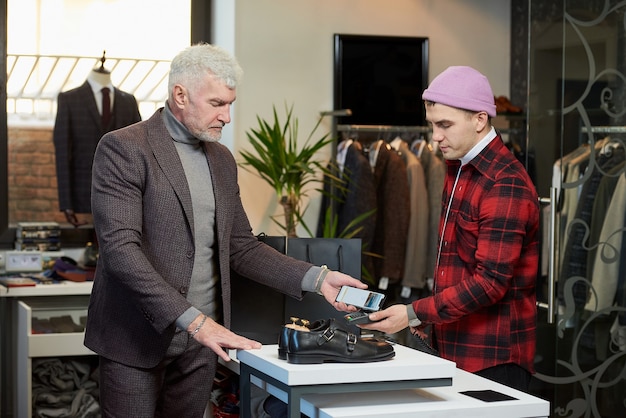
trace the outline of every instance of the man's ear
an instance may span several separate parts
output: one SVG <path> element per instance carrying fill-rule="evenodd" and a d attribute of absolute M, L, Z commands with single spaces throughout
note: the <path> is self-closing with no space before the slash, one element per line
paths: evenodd
<path fill-rule="evenodd" d="M 487 113 L 483 111 L 475 113 L 476 127 L 476 131 L 479 132 L 484 130 L 487 126 L 489 121 L 489 117 Z"/>
<path fill-rule="evenodd" d="M 188 99 L 187 95 L 187 91 L 185 87 L 179 84 L 175 84 L 173 88 L 173 94 L 172 94 L 175 105 L 181 108 L 185 106 L 187 103 Z"/>

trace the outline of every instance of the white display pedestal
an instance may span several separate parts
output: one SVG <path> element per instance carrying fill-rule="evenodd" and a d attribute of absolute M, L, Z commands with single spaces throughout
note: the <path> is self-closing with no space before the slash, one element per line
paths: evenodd
<path fill-rule="evenodd" d="M 399 345 L 394 346 L 396 354 L 392 360 L 369 363 L 352 363 L 292 364 L 278 358 L 276 345 L 266 345 L 258 350 L 238 351 L 237 356 L 240 363 L 240 401 L 242 418 L 250 417 L 250 390 L 251 378 L 255 377 L 286 393 L 286 401 L 289 406 L 289 417 L 300 418 L 300 399 L 306 394 L 327 394 L 381 391 L 396 391 L 404 389 L 444 386 L 450 386 L 456 372 L 455 363 Z"/>
<path fill-rule="evenodd" d="M 231 351 L 230 356 L 239 360 L 225 364 L 232 370 L 240 374 L 241 418 L 250 418 L 250 386 L 251 382 L 287 403 L 290 417 L 300 417 L 300 413 L 317 418 L 416 418 L 446 418 L 454 416 L 485 418 L 549 417 L 550 402 L 456 368 L 454 363 L 401 345 L 395 345 L 396 357 L 391 360 L 373 363 L 327 363 L 319 365 L 296 365 L 277 358 L 277 345 L 267 345 L 258 350 Z M 515 398 L 488 402 L 463 394 L 467 391 L 488 392 L 492 395 Z"/>

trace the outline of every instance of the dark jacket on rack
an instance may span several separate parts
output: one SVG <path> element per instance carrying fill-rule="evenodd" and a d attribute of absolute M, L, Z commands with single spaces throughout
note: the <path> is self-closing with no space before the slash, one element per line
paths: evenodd
<path fill-rule="evenodd" d="M 443 160 L 435 153 L 430 145 L 425 143 L 421 151 L 413 144 L 411 148 L 413 152 L 417 155 L 421 162 L 425 173 L 429 209 L 428 210 L 428 231 L 426 267 L 427 277 L 433 277 L 436 261 L 438 244 L 439 224 L 441 209 L 441 200 L 446 172 L 446 166 Z"/>
<path fill-rule="evenodd" d="M 317 236 L 323 236 L 324 220 L 328 210 L 331 210 L 331 215 L 337 222 L 337 233 L 341 234 L 355 218 L 369 212 L 376 212 L 376 191 L 374 187 L 374 179 L 368 160 L 363 154 L 361 143 L 353 142 L 347 148 L 341 177 L 345 182 L 341 188 L 336 187 L 333 191 L 330 179 L 326 178 L 324 182 L 324 194 L 322 200 Z M 365 253 L 362 258 L 362 263 L 369 273 L 373 275 L 374 267 L 372 257 L 366 254 L 372 249 L 374 237 L 376 213 L 372 213 L 369 218 L 354 226 L 362 229 L 353 237 L 362 239 L 362 246 Z M 334 198 L 330 198 L 331 193 Z"/>
<path fill-rule="evenodd" d="M 406 166 L 410 207 L 409 226 L 407 230 L 407 240 L 404 272 L 402 280 L 403 286 L 419 289 L 425 288 L 426 278 L 433 274 L 431 270 L 427 271 L 428 220 L 428 204 L 426 183 L 424 170 L 420 161 L 410 150 L 406 142 L 399 138 L 391 142 L 392 147 L 396 150 Z"/>
<path fill-rule="evenodd" d="M 410 216 L 410 208 L 406 167 L 400 156 L 386 143 L 382 143 L 379 147 L 376 158 L 374 173 L 374 179 L 377 196 L 377 214 L 375 238 L 372 251 L 379 256 L 374 259 L 375 271 L 375 278 L 387 277 L 392 284 L 399 283 L 403 276 L 404 272 L 405 255 Z"/>

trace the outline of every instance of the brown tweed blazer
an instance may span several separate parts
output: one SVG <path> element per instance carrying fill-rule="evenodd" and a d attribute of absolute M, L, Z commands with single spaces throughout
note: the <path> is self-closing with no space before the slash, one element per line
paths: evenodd
<path fill-rule="evenodd" d="M 162 359 L 175 331 L 175 320 L 191 306 L 186 298 L 194 259 L 194 222 L 203 222 L 203 214 L 193 214 L 190 193 L 181 163 L 171 137 L 165 127 L 159 110 L 149 120 L 106 134 L 99 143 L 95 155 L 93 169 L 92 208 L 100 252 L 88 314 L 85 341 L 87 347 L 106 358 L 135 367 L 153 367 Z M 231 268 L 241 275 L 270 286 L 296 298 L 302 298 L 301 279 L 311 265 L 285 256 L 257 240 L 252 231 L 241 203 L 237 181 L 237 167 L 230 150 L 218 143 L 206 143 L 205 150 L 211 173 L 216 203 L 216 254 L 220 278 L 224 325 L 229 328 L 231 317 Z"/>

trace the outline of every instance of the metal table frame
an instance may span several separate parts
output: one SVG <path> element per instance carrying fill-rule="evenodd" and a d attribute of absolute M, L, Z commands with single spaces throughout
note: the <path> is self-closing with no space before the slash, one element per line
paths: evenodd
<path fill-rule="evenodd" d="M 251 418 L 251 376 L 254 376 L 271 385 L 287 393 L 288 403 L 288 416 L 291 418 L 300 418 L 300 413 L 301 407 L 300 402 L 303 395 L 317 393 L 343 393 L 373 391 L 420 388 L 444 386 L 452 386 L 452 378 L 442 378 L 367 382 L 297 385 L 291 386 L 241 361 L 240 366 L 240 412 L 242 418 Z"/>

